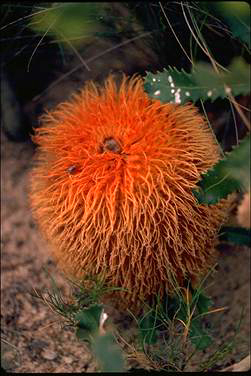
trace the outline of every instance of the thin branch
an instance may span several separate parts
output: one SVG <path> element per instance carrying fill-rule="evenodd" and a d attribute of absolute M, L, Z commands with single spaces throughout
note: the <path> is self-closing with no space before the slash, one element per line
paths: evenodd
<path fill-rule="evenodd" d="M 225 70 L 227 69 L 223 67 L 211 56 L 211 55 L 204 41 L 202 41 L 203 45 L 202 45 L 192 29 L 190 24 L 187 18 L 183 5 L 182 1 L 180 4 L 181 4 L 183 15 L 187 25 L 190 31 L 197 43 L 205 54 L 207 55 L 210 60 L 213 67 L 216 72 L 219 73 L 218 66 Z M 188 9 L 190 16 L 191 18 L 190 10 Z"/>
<path fill-rule="evenodd" d="M 39 41 L 37 45 L 32 53 L 32 54 L 29 60 L 27 67 L 27 72 L 29 72 L 30 65 L 33 57 L 38 48 L 47 34 L 54 25 L 58 19 L 59 15 L 58 15 L 51 24 L 46 31 Z"/>
<path fill-rule="evenodd" d="M 25 16 L 21 17 L 18 19 L 7 24 L 0 28 L 0 30 L 3 30 L 9 26 L 10 26 L 23 20 L 29 18 L 34 17 L 32 16 L 37 15 L 43 13 L 60 8 L 64 6 L 65 5 L 61 5 L 57 6 L 52 6 L 54 7 L 44 9 L 34 13 L 31 13 Z"/>
<path fill-rule="evenodd" d="M 63 39 L 70 47 L 74 52 L 81 62 L 85 68 L 89 71 L 91 71 L 90 67 L 88 65 L 85 60 L 84 60 L 80 54 L 71 42 L 66 38 L 65 37 L 62 33 L 58 33 L 62 36 Z"/>
<path fill-rule="evenodd" d="M 161 3 L 160 1 L 159 3 L 160 7 L 169 26 L 177 41 L 185 55 L 193 66 L 193 61 L 191 59 L 188 55 L 181 43 L 174 30 L 167 16 Z"/>
<path fill-rule="evenodd" d="M 236 140 L 236 145 L 238 145 L 239 144 L 238 131 L 237 123 L 235 113 L 233 107 L 233 105 L 230 99 L 229 102 L 233 118 L 235 130 Z"/>
<path fill-rule="evenodd" d="M 246 116 L 245 116 L 238 103 L 235 99 L 231 93 L 228 94 L 229 99 L 234 106 L 236 110 L 241 118 L 243 122 L 249 131 L 250 131 L 250 123 Z"/>

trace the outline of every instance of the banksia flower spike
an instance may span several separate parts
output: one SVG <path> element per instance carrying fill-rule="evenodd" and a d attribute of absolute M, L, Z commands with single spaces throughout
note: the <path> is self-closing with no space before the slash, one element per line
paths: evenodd
<path fill-rule="evenodd" d="M 34 213 L 42 231 L 50 242 L 56 259 L 65 272 L 78 277 L 103 274 L 108 286 L 119 286 L 129 291 L 121 293 L 124 304 L 131 307 L 138 304 L 139 300 L 152 299 L 158 294 L 171 293 L 174 289 L 172 278 L 182 287 L 186 278 L 196 280 L 207 271 L 214 259 L 214 248 L 217 232 L 226 215 L 227 200 L 222 200 L 219 204 L 209 206 L 197 204 L 192 192 L 203 173 L 212 167 L 219 160 L 219 150 L 205 121 L 193 105 L 164 104 L 157 100 L 151 100 L 144 91 L 142 80 L 138 77 L 129 78 L 124 77 L 118 89 L 111 75 L 102 89 L 90 83 L 69 101 L 60 105 L 43 117 L 43 127 L 37 129 L 34 139 L 38 145 L 37 162 L 32 171 L 31 200 Z"/>

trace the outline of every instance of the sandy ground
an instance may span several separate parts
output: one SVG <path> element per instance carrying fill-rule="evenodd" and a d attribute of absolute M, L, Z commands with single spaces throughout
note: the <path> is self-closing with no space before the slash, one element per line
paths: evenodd
<path fill-rule="evenodd" d="M 91 372 L 95 370 L 95 362 L 86 345 L 77 341 L 73 330 L 69 328 L 61 329 L 57 316 L 46 306 L 31 296 L 29 292 L 32 288 L 43 289 L 50 287 L 50 281 L 43 268 L 46 267 L 54 277 L 60 287 L 64 288 L 65 283 L 51 258 L 46 244 L 39 233 L 32 217 L 27 195 L 29 182 L 28 177 L 35 148 L 31 142 L 23 143 L 13 143 L 1 134 L 1 158 L 2 162 L 1 175 L 1 224 L 2 228 L 1 245 L 2 252 L 1 273 L 1 309 L 2 367 L 9 371 L 22 373 L 31 372 L 35 373 L 78 372 Z M 244 358 L 250 352 L 250 250 L 244 247 L 237 248 L 225 247 L 220 253 L 218 271 L 208 285 L 208 292 L 214 301 L 214 308 L 221 307 L 227 307 L 224 312 L 211 314 L 210 322 L 216 337 L 216 344 L 226 343 L 232 337 L 240 319 L 243 309 L 243 316 L 237 340 L 237 344 L 232 353 L 223 361 L 218 363 L 218 367 L 223 367 Z M 201 358 L 195 357 L 190 367 L 199 365 Z"/>

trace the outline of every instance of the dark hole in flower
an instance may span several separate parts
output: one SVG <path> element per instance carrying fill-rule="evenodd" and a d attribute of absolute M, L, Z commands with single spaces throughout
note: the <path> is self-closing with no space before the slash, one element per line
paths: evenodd
<path fill-rule="evenodd" d="M 76 172 L 77 168 L 75 165 L 73 165 L 69 167 L 65 170 L 70 174 L 74 174 Z"/>
<path fill-rule="evenodd" d="M 100 147 L 100 152 L 103 153 L 109 151 L 116 153 L 121 153 L 122 150 L 120 145 L 118 141 L 111 137 L 105 139 L 104 140 Z"/>

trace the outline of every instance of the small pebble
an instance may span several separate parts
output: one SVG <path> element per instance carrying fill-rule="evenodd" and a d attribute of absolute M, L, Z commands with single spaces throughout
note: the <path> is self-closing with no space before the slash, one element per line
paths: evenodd
<path fill-rule="evenodd" d="M 63 361 L 67 364 L 71 364 L 73 362 L 73 358 L 69 357 L 63 357 Z"/>
<path fill-rule="evenodd" d="M 54 351 L 48 350 L 44 350 L 41 354 L 42 357 L 47 360 L 54 360 L 57 356 L 57 355 Z"/>
<path fill-rule="evenodd" d="M 48 347 L 48 343 L 46 341 L 38 339 L 39 340 L 32 340 L 29 346 L 30 349 L 42 349 L 46 347 L 47 345 Z"/>

